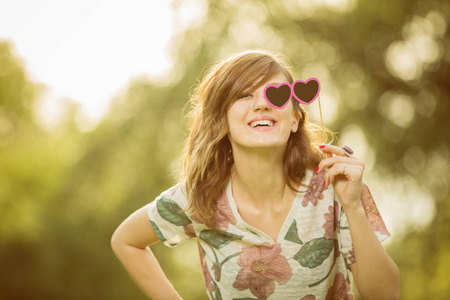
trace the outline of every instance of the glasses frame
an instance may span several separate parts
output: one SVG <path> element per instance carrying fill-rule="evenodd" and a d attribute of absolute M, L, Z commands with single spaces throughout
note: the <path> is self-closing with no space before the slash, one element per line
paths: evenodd
<path fill-rule="evenodd" d="M 318 98 L 321 88 L 321 87 L 320 83 L 318 79 L 314 77 L 310 78 L 305 81 L 301 80 L 297 80 L 295 81 L 291 84 L 287 82 L 282 83 L 278 85 L 273 84 L 269 85 L 266 86 L 264 90 L 264 96 L 266 100 L 271 106 L 275 108 L 280 109 L 284 108 L 289 102 L 291 100 L 292 96 L 296 99 L 301 103 L 307 105 L 311 104 L 314 100 Z M 290 87 L 291 93 L 288 99 L 287 100 L 281 107 L 277 106 L 270 101 L 267 96 L 267 90 L 270 88 L 274 88 L 278 90 L 278 89 L 283 86 L 286 85 Z M 301 83 L 307 86 L 309 81 L 313 81 L 317 82 L 318 87 L 316 92 L 313 98 L 309 101 L 303 101 L 301 95 L 299 95 L 299 96 L 295 94 L 294 87 L 297 83 Z"/>

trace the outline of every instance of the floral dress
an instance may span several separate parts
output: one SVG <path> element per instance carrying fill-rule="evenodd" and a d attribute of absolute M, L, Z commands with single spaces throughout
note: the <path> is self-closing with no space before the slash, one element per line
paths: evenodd
<path fill-rule="evenodd" d="M 183 188 L 177 185 L 164 192 L 151 203 L 148 211 L 150 222 L 159 238 L 166 246 L 173 247 L 190 238 L 196 238 L 206 289 L 210 299 L 242 300 L 247 299 L 293 299 L 297 300 L 330 299 L 353 299 L 350 264 L 355 262 L 349 227 L 344 211 L 331 185 L 327 188 L 323 185 L 325 172 L 318 173 L 308 170 L 276 241 L 263 232 L 249 225 L 241 218 L 232 194 L 231 180 L 220 198 L 216 199 L 218 208 L 213 219 L 205 224 L 200 222 L 194 214 L 181 212 L 188 203 Z M 362 203 L 369 221 L 378 238 L 381 242 L 390 235 L 378 211 L 367 185 L 363 182 L 361 197 Z"/>

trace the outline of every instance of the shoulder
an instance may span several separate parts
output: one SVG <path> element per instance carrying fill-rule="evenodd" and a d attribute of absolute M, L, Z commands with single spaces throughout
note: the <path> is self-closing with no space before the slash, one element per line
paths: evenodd
<path fill-rule="evenodd" d="M 177 184 L 164 191 L 157 197 L 155 201 L 168 201 L 177 203 L 180 206 L 184 208 L 187 204 L 187 199 L 186 188 L 184 183 L 177 183 Z"/>
<path fill-rule="evenodd" d="M 191 223 L 188 213 L 184 211 L 187 206 L 187 199 L 185 191 L 184 185 L 180 184 L 176 184 L 163 192 L 150 204 L 149 209 L 149 216 L 154 218 L 159 217 L 175 225 L 181 226 L 186 225 Z"/>

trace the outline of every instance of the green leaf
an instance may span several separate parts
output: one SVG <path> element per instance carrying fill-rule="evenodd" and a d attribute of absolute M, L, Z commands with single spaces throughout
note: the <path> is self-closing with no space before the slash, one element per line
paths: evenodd
<path fill-rule="evenodd" d="M 225 263 L 234 257 L 235 257 L 241 254 L 243 252 L 238 252 L 236 253 L 231 255 L 225 258 L 221 263 L 221 265 L 225 264 Z"/>
<path fill-rule="evenodd" d="M 181 212 L 182 208 L 174 201 L 170 199 L 164 197 L 160 197 L 157 201 L 157 209 L 162 218 L 167 221 L 175 225 L 180 226 L 186 226 L 191 224 L 192 222 L 185 213 Z"/>
<path fill-rule="evenodd" d="M 259 236 L 261 236 L 259 234 L 252 230 L 248 228 L 245 229 L 247 230 L 253 234 Z"/>
<path fill-rule="evenodd" d="M 201 231 L 199 237 L 203 240 L 217 249 L 221 249 L 222 248 L 231 242 L 235 240 L 240 240 L 244 237 L 242 235 L 238 235 L 231 233 L 223 231 L 205 229 Z"/>
<path fill-rule="evenodd" d="M 295 219 L 294 219 L 287 233 L 284 238 L 284 239 L 298 244 L 303 245 L 303 243 L 299 237 L 298 234 L 297 224 Z"/>
<path fill-rule="evenodd" d="M 200 244 L 199 242 L 198 244 L 199 248 L 201 251 L 204 257 L 206 254 L 206 252 Z"/>
<path fill-rule="evenodd" d="M 168 239 L 165 238 L 157 225 L 157 224 L 150 220 L 152 226 L 156 234 L 160 240 L 160 241 L 164 242 Z"/>
<path fill-rule="evenodd" d="M 332 266 L 331 266 L 329 271 L 323 278 L 316 282 L 308 285 L 308 287 L 312 287 L 316 286 L 320 284 L 328 278 L 333 269 L 336 262 L 336 258 L 333 262 Z"/>
<path fill-rule="evenodd" d="M 310 241 L 304 244 L 297 254 L 295 254 L 293 258 L 299 262 L 303 267 L 314 268 L 322 264 L 324 260 L 328 257 L 333 249 L 334 245 L 334 240 L 321 237 L 322 238 L 317 238 Z"/>

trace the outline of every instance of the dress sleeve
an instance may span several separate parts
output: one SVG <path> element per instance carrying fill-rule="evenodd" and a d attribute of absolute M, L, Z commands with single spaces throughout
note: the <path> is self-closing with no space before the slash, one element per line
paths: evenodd
<path fill-rule="evenodd" d="M 173 247 L 190 238 L 196 236 L 193 228 L 192 221 L 186 212 L 181 211 L 186 207 L 187 203 L 186 195 L 180 185 L 176 185 L 163 193 L 150 203 L 148 209 L 148 216 L 151 224 L 155 232 L 159 238 L 166 246 Z"/>
<path fill-rule="evenodd" d="M 380 242 L 384 241 L 384 240 L 390 236 L 390 234 L 386 227 L 384 222 L 377 208 L 376 204 L 370 191 L 367 185 L 363 179 L 361 190 L 361 201 L 365 212 L 371 226 Z M 348 265 L 356 262 L 351 238 L 350 231 L 347 218 L 341 207 L 339 226 L 340 228 L 341 250 Z"/>

